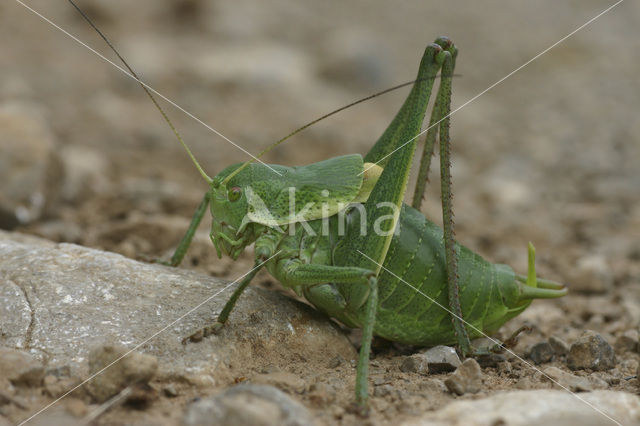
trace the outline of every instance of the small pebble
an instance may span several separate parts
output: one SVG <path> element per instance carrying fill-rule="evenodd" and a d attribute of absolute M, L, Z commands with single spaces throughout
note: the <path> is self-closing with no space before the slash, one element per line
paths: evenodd
<path fill-rule="evenodd" d="M 126 347 L 119 345 L 103 345 L 93 349 L 88 355 L 90 374 L 96 373 L 117 360 L 114 364 L 91 380 L 87 387 L 96 402 L 103 402 L 115 395 L 127 386 L 138 383 L 146 383 L 154 377 L 159 363 L 156 357 L 136 352 L 132 352 L 125 356 L 129 351 Z"/>
<path fill-rule="evenodd" d="M 619 363 L 619 367 L 624 371 L 625 371 L 625 374 L 636 370 L 636 369 L 640 363 L 640 359 L 628 358 L 623 360 Z"/>
<path fill-rule="evenodd" d="M 186 374 L 182 376 L 189 384 L 198 388 L 199 389 L 206 389 L 211 388 L 216 386 L 216 382 L 214 378 L 210 375 L 206 374 Z"/>
<path fill-rule="evenodd" d="M 500 363 L 508 360 L 504 354 L 496 353 L 490 353 L 488 354 L 484 354 L 476 357 L 478 364 L 483 368 L 497 368 Z"/>
<path fill-rule="evenodd" d="M 319 406 L 325 406 L 335 402 L 336 392 L 335 388 L 331 385 L 323 382 L 319 382 L 310 386 L 309 392 L 308 396 L 311 402 Z"/>
<path fill-rule="evenodd" d="M 392 394 L 394 390 L 393 386 L 389 384 L 383 384 L 385 385 L 377 386 L 374 389 L 374 396 L 381 397 L 387 396 Z"/>
<path fill-rule="evenodd" d="M 616 385 L 620 383 L 620 378 L 611 376 L 604 380 L 599 377 L 593 376 L 595 375 L 591 375 L 587 377 L 587 378 L 591 384 L 594 389 L 606 389 L 610 386 Z"/>
<path fill-rule="evenodd" d="M 178 396 L 178 393 L 174 385 L 172 384 L 168 384 L 163 388 L 163 392 L 165 396 L 170 397 L 174 397 Z"/>
<path fill-rule="evenodd" d="M 244 383 L 225 390 L 216 396 L 199 400 L 188 406 L 183 416 L 182 424 L 186 426 L 199 425 L 197 426 L 216 425 L 225 426 L 249 424 L 254 425 L 269 426 L 273 425 L 294 426 L 312 425 L 314 422 L 308 410 L 298 402 L 283 392 L 271 386 Z"/>
<path fill-rule="evenodd" d="M 476 338 L 471 341 L 472 348 L 478 352 L 482 353 L 487 352 L 495 352 L 494 349 L 500 346 L 499 340 L 493 338 L 484 337 L 480 338 Z"/>
<path fill-rule="evenodd" d="M 20 386 L 37 386 L 41 384 L 44 374 L 44 369 L 42 363 L 35 358 L 30 354 L 26 352 L 14 349 L 6 348 L 0 348 L 0 376 L 8 379 L 13 385 Z"/>
<path fill-rule="evenodd" d="M 389 381 L 387 378 L 383 377 L 377 377 L 372 379 L 374 386 L 378 386 L 389 383 Z"/>
<path fill-rule="evenodd" d="M 602 387 L 606 387 L 609 385 L 614 386 L 619 384 L 620 382 L 620 377 L 618 376 L 610 376 L 606 377 L 606 381 L 598 377 L 594 376 L 589 376 L 590 380 L 594 383 L 598 384 L 602 384 Z"/>
<path fill-rule="evenodd" d="M 614 279 L 614 275 L 610 265 L 606 258 L 602 255 L 598 254 L 591 254 L 578 259 L 578 260 L 570 278 L 571 286 L 572 290 L 589 294 L 600 294 L 605 292 L 612 288 Z"/>
<path fill-rule="evenodd" d="M 45 387 L 50 386 L 58 382 L 58 378 L 56 376 L 50 375 L 46 375 L 48 376 L 45 376 L 42 382 L 43 386 Z"/>
<path fill-rule="evenodd" d="M 556 355 L 561 356 L 568 354 L 570 347 L 565 341 L 555 336 L 551 336 L 548 340 L 549 343 L 553 349 Z"/>
<path fill-rule="evenodd" d="M 522 378 L 516 382 L 515 387 L 516 388 L 522 390 L 527 390 L 534 389 L 535 387 L 535 383 L 531 378 L 527 377 Z"/>
<path fill-rule="evenodd" d="M 428 370 L 432 373 L 440 373 L 453 371 L 461 365 L 461 362 L 454 348 L 447 346 L 438 345 L 420 354 L 426 358 L 428 366 Z"/>
<path fill-rule="evenodd" d="M 498 363 L 497 367 L 497 371 L 501 374 L 510 374 L 512 371 L 512 367 L 510 362 L 506 361 L 503 361 Z"/>
<path fill-rule="evenodd" d="M 252 383 L 272 386 L 289 393 L 295 393 L 302 394 L 306 389 L 306 382 L 299 377 L 291 373 L 285 372 L 274 372 L 272 373 L 255 375 L 251 380 Z"/>
<path fill-rule="evenodd" d="M 132 386 L 132 391 L 126 400 L 127 404 L 134 407 L 140 409 L 144 408 L 148 406 L 153 402 L 158 399 L 158 393 L 155 388 L 146 383 L 138 383 Z"/>
<path fill-rule="evenodd" d="M 549 362 L 554 358 L 555 352 L 553 348 L 549 342 L 545 341 L 536 343 L 532 346 L 529 354 L 529 358 L 536 364 L 540 364 L 544 363 Z"/>
<path fill-rule="evenodd" d="M 410 356 L 405 357 L 400 367 L 400 371 L 407 373 L 415 373 L 423 375 L 428 375 L 429 371 L 428 360 L 425 354 L 420 353 L 418 354 L 414 354 Z"/>
<path fill-rule="evenodd" d="M 444 381 L 437 378 L 430 378 L 419 382 L 418 385 L 419 389 L 423 391 L 433 391 L 446 392 L 447 390 L 446 385 L 445 387 Z"/>
<path fill-rule="evenodd" d="M 571 370 L 588 369 L 599 371 L 609 370 L 615 366 L 615 356 L 612 346 L 599 334 L 590 330 L 586 330 L 582 334 L 571 346 L 567 359 L 567 365 Z"/>
<path fill-rule="evenodd" d="M 276 373 L 281 371 L 280 369 L 273 365 L 268 365 L 261 369 L 260 372 L 261 374 L 265 374 Z"/>
<path fill-rule="evenodd" d="M 58 378 L 63 377 L 70 377 L 71 375 L 71 370 L 69 365 L 64 365 L 58 367 L 47 369 L 45 373 L 46 376 L 54 376 Z"/>
<path fill-rule="evenodd" d="M 328 364 L 328 368 L 334 369 L 340 366 L 345 360 L 339 355 L 337 355 L 331 359 Z"/>
<path fill-rule="evenodd" d="M 331 410 L 331 415 L 336 419 L 340 419 L 344 416 L 346 412 L 345 408 L 335 404 Z"/>
<path fill-rule="evenodd" d="M 592 383 L 585 377 L 580 377 L 564 371 L 556 367 L 549 367 L 544 370 L 544 373 L 562 386 L 572 391 L 580 392 L 583 391 L 590 391 L 594 389 Z"/>
<path fill-rule="evenodd" d="M 47 378 L 52 377 L 56 379 L 54 382 L 52 379 L 45 381 L 44 385 L 45 393 L 49 396 L 53 398 L 57 398 L 65 394 L 70 390 L 77 386 L 81 381 L 78 377 L 69 377 L 55 378 L 55 376 L 47 376 Z M 85 391 L 84 387 L 81 387 L 74 391 L 72 395 L 78 396 L 83 395 Z"/>
<path fill-rule="evenodd" d="M 479 364 L 472 357 L 464 361 L 456 370 L 456 371 L 447 378 L 444 383 L 449 391 L 458 395 L 462 395 L 466 393 L 476 393 L 480 391 L 482 387 L 482 372 Z"/>
<path fill-rule="evenodd" d="M 88 408 L 85 402 L 80 399 L 76 398 L 66 398 L 64 404 L 67 412 L 77 418 L 85 416 L 88 412 Z"/>
<path fill-rule="evenodd" d="M 615 349 L 620 353 L 631 352 L 638 352 L 639 339 L 639 335 L 637 330 L 631 330 L 626 331 L 616 339 L 615 345 Z"/>

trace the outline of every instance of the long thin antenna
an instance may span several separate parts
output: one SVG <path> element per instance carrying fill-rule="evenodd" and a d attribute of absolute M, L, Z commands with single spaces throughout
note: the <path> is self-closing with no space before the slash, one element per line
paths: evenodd
<path fill-rule="evenodd" d="M 439 77 L 439 74 L 434 77 L 427 77 L 402 83 L 373 94 L 357 100 L 325 114 L 317 118 L 298 128 L 272 144 L 259 153 L 254 159 L 249 160 L 229 175 L 223 182 L 224 185 L 233 177 L 242 170 L 257 159 L 260 159 L 262 156 L 292 137 L 315 124 L 342 111 L 359 104 L 374 98 L 421 81 L 433 78 L 434 79 Z M 460 75 L 453 75 L 457 77 Z"/>
<path fill-rule="evenodd" d="M 180 134 L 150 91 L 146 87 L 136 73 L 127 62 L 120 54 L 109 40 L 84 12 L 75 4 L 73 0 L 68 0 L 71 4 L 99 35 L 116 55 L 138 82 L 147 95 L 152 101 L 161 114 L 164 120 L 169 126 L 178 140 L 181 144 L 194 164 L 200 174 L 209 184 L 213 181 L 204 171 L 187 145 L 182 138 Z"/>
<path fill-rule="evenodd" d="M 150 99 L 161 114 L 163 118 L 187 153 L 200 174 L 209 184 L 213 181 L 204 171 L 174 125 L 151 92 L 124 58 L 120 54 L 104 33 L 100 30 L 79 6 L 72 0 L 67 0 L 99 35 L 116 55 L 140 85 Z M 332 111 L 317 118 L 298 128 L 277 141 L 266 148 L 257 155 L 227 176 L 223 182 L 225 184 L 233 177 L 250 164 L 259 159 L 264 155 L 282 143 L 311 126 L 323 120 L 344 110 L 374 98 L 426 79 L 439 77 L 436 76 L 402 83 L 357 100 Z M 451 77 L 457 77 L 460 75 L 454 75 Z"/>

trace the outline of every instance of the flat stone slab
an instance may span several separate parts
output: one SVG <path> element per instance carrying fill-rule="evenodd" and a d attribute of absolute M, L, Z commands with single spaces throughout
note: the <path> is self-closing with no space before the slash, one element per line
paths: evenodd
<path fill-rule="evenodd" d="M 402 423 L 406 426 L 440 426 L 451 425 L 484 426 L 503 425 L 507 426 L 572 425 L 590 426 L 615 424 L 632 425 L 640 424 L 640 397 L 626 392 L 603 391 L 575 394 L 559 390 L 533 390 L 529 391 L 512 391 L 495 394 L 483 399 L 458 401 L 449 404 L 435 412 L 426 414 L 421 418 Z"/>
<path fill-rule="evenodd" d="M 122 344 L 131 349 L 143 344 L 136 350 L 159 357 L 158 377 L 195 376 L 227 379 L 231 366 L 237 371 L 245 360 L 264 360 L 265 364 L 286 366 L 287 361 L 303 357 L 311 362 L 323 363 L 339 354 L 345 359 L 355 359 L 356 352 L 345 336 L 323 316 L 306 306 L 276 293 L 249 287 L 241 297 L 226 326 L 219 335 L 208 337 L 199 343 L 181 344 L 182 339 L 194 331 L 212 322 L 237 285 L 188 270 L 138 262 L 119 255 L 65 243 L 59 244 L 31 236 L 0 231 L 0 346 L 29 350 L 44 362 L 47 368 L 69 365 L 74 376 L 87 374 L 87 356 L 91 348 L 104 343 Z"/>

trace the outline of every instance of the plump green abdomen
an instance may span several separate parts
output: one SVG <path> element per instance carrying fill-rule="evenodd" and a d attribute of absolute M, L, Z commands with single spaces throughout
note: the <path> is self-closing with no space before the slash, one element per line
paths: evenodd
<path fill-rule="evenodd" d="M 391 272 L 382 270 L 379 277 L 379 306 L 374 330 L 375 334 L 390 340 L 415 345 L 428 345 L 456 343 L 448 307 L 447 286 L 443 237 L 441 228 L 428 221 L 419 211 L 404 205 L 399 220 L 400 231 L 392 241 L 383 266 Z M 459 251 L 458 267 L 461 305 L 464 319 L 478 329 L 490 334 L 523 309 L 513 312 L 503 303 L 501 289 L 515 285 L 513 270 L 504 265 L 493 265 L 463 246 L 457 246 Z M 470 336 L 481 336 L 480 332 L 466 325 Z"/>

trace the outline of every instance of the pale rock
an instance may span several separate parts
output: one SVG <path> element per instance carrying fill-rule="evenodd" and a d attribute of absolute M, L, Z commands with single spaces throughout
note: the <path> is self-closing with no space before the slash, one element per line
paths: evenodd
<path fill-rule="evenodd" d="M 98 374 L 87 384 L 89 391 L 97 402 L 103 402 L 120 392 L 124 388 L 131 385 L 148 383 L 154 376 L 158 367 L 158 361 L 156 357 L 136 352 L 130 352 L 126 347 L 119 345 L 103 345 L 92 349 L 88 356 L 90 375 Z"/>
<path fill-rule="evenodd" d="M 540 364 L 544 363 L 549 362 L 553 359 L 555 352 L 551 344 L 547 341 L 543 341 L 535 344 L 531 347 L 529 354 L 529 358 L 536 364 Z"/>
<path fill-rule="evenodd" d="M 555 354 L 561 356 L 566 355 L 569 351 L 570 347 L 565 341 L 561 339 L 556 336 L 551 336 L 548 340 L 549 343 L 553 349 Z"/>
<path fill-rule="evenodd" d="M 116 254 L 65 243 L 57 244 L 36 237 L 0 231 L 0 345 L 25 348 L 36 354 L 47 353 L 47 370 L 69 367 L 69 377 L 87 377 L 89 351 L 98 345 L 117 344 L 131 349 L 141 344 L 137 351 L 158 358 L 157 380 L 183 380 L 187 377 L 206 376 L 210 378 L 208 388 L 217 383 L 225 383 L 237 373 L 232 371 L 249 362 L 256 364 L 256 351 L 272 354 L 265 364 L 282 361 L 277 367 L 284 370 L 292 356 L 307 359 L 309 363 L 320 365 L 337 356 L 349 360 L 357 358 L 357 353 L 345 335 L 322 316 L 309 307 L 278 294 L 250 286 L 239 300 L 226 325 L 219 334 L 207 337 L 202 342 L 183 345 L 181 341 L 196 330 L 208 325 L 225 304 L 235 285 L 197 272 L 135 261 Z"/>
<path fill-rule="evenodd" d="M 567 360 L 567 364 L 572 370 L 585 369 L 589 369 L 599 371 L 609 370 L 615 366 L 615 355 L 613 349 L 605 339 L 599 334 L 590 330 L 585 330 L 577 340 L 571 345 Z"/>
<path fill-rule="evenodd" d="M 580 377 L 564 371 L 556 367 L 549 367 L 544 370 L 544 373 L 552 379 L 556 385 L 560 385 L 572 391 L 581 392 L 594 390 L 594 387 L 587 377 Z"/>
<path fill-rule="evenodd" d="M 527 391 L 511 391 L 498 393 L 483 399 L 455 401 L 434 412 L 424 414 L 422 417 L 403 422 L 402 426 L 447 426 L 451 425 L 480 426 L 489 426 L 502 425 L 509 426 L 570 425 L 595 426 L 613 423 L 611 419 L 625 425 L 640 424 L 640 397 L 627 392 L 605 391 L 597 391 L 579 394 L 579 397 L 563 390 L 529 390 Z"/>
<path fill-rule="evenodd" d="M 400 371 L 407 373 L 415 373 L 423 375 L 427 375 L 429 373 L 428 360 L 425 354 L 414 354 L 409 356 L 405 357 L 400 367 Z"/>
<path fill-rule="evenodd" d="M 633 330 L 627 330 L 620 335 L 616 340 L 614 345 L 616 350 L 621 353 L 628 352 L 638 352 L 639 340 L 639 334 L 637 330 L 631 329 Z"/>
<path fill-rule="evenodd" d="M 455 372 L 446 379 L 444 383 L 449 391 L 458 395 L 462 395 L 466 393 L 476 393 L 480 391 L 482 387 L 482 373 L 480 365 L 472 357 L 464 361 L 456 370 Z"/>
<path fill-rule="evenodd" d="M 0 377 L 8 379 L 13 384 L 19 386 L 37 386 L 41 384 L 44 374 L 44 368 L 42 363 L 27 352 L 9 348 L 0 348 Z"/>
<path fill-rule="evenodd" d="M 240 425 L 273 426 L 279 425 L 286 426 L 304 426 L 316 424 L 306 408 L 283 392 L 271 386 L 251 384 L 242 384 L 229 388 L 215 396 L 197 401 L 188 406 L 183 417 L 183 425 L 188 426 L 231 426 Z"/>
<path fill-rule="evenodd" d="M 291 373 L 278 371 L 254 376 L 251 380 L 252 383 L 272 386 L 289 393 L 297 393 L 299 394 L 304 392 L 306 388 L 306 382 L 296 375 Z"/>
<path fill-rule="evenodd" d="M 437 373 L 453 371 L 461 365 L 461 362 L 454 348 L 447 346 L 440 345 L 429 349 L 422 353 L 427 360 L 429 371 L 432 373 Z"/>

